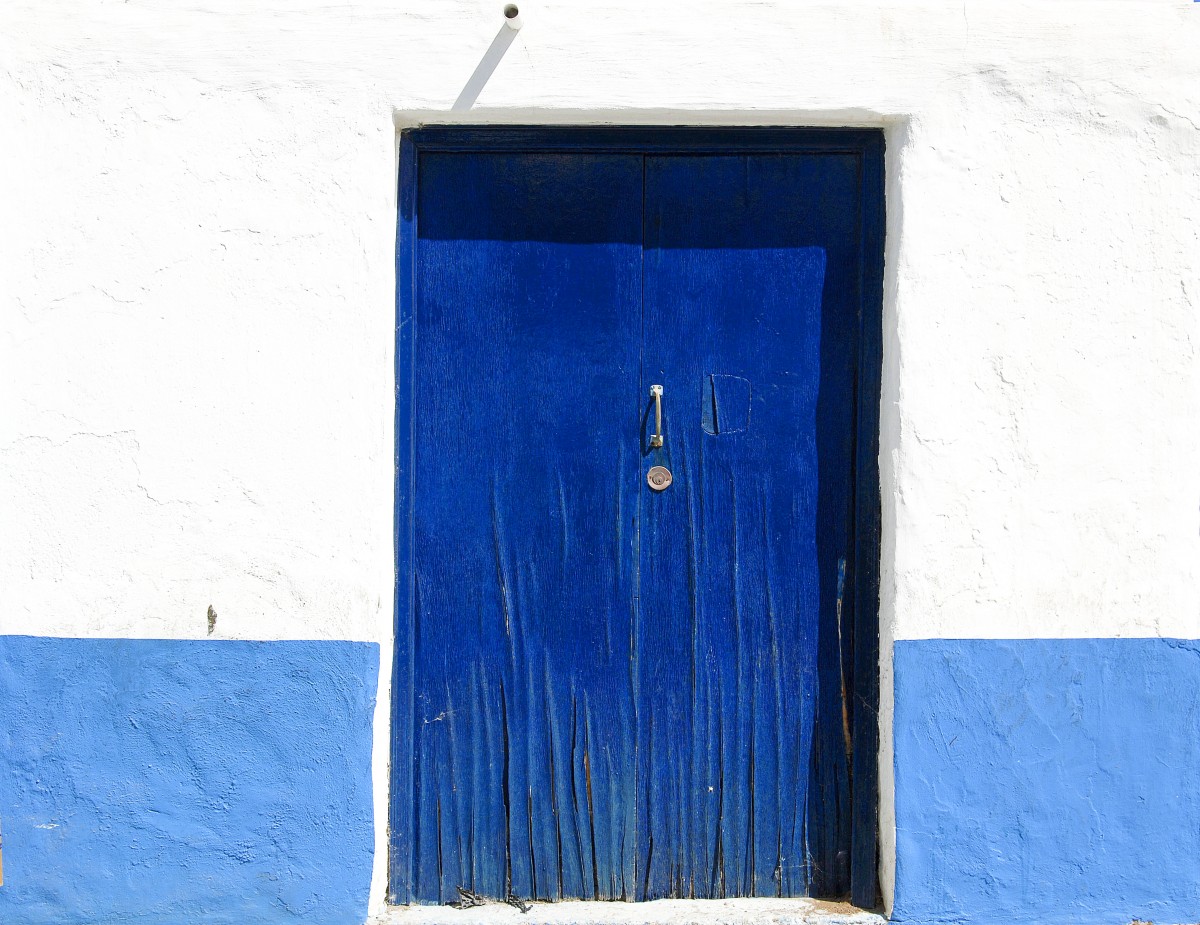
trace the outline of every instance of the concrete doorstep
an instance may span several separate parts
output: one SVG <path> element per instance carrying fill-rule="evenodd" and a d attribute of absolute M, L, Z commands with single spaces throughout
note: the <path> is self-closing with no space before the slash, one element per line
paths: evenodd
<path fill-rule="evenodd" d="M 487 902 L 469 907 L 420 905 L 395 907 L 371 920 L 371 925 L 886 925 L 886 919 L 881 915 L 859 909 L 846 903 L 807 899 L 740 899 L 698 900 L 667 899 L 636 903 L 581 901 L 526 904 L 529 911 L 501 902 Z"/>

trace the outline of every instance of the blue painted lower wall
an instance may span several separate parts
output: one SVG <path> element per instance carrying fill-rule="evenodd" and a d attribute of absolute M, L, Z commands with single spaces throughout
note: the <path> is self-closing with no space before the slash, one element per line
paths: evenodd
<path fill-rule="evenodd" d="M 379 656 L 377 644 L 323 641 L 273 642 L 70 639 L 0 636 L 0 804 L 4 881 L 0 889 L 0 923 L 96 923 L 269 925 L 278 922 L 347 925 L 365 920 L 373 857 L 372 724 Z"/>
<path fill-rule="evenodd" d="M 374 644 L 341 642 L 261 642 L 58 639 L 0 636 L 0 829 L 3 833 L 4 884 L 0 888 L 0 922 L 267 925 L 279 922 L 356 925 L 365 919 L 373 855 L 371 733 L 379 654 Z M 895 644 L 895 756 L 897 831 L 896 922 L 1067 925 L 1126 925 L 1136 918 L 1162 923 L 1200 922 L 1200 643 L 1157 639 L 1097 640 L 931 640 Z"/>
<path fill-rule="evenodd" d="M 1126 925 L 1135 919 L 1166 923 L 1200 922 L 1200 642 L 1156 639 L 934 640 L 897 642 L 895 649 L 895 770 L 897 826 L 897 877 L 894 918 L 898 922 L 1067 925 Z"/>

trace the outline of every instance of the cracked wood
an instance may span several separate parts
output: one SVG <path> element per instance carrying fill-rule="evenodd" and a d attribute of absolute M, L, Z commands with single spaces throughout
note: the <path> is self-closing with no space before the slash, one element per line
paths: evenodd
<path fill-rule="evenodd" d="M 419 160 L 412 357 L 412 596 L 411 865 L 407 888 L 418 901 L 447 903 L 466 895 L 526 899 L 842 895 L 849 889 L 853 623 L 844 590 L 852 560 L 854 417 L 859 289 L 859 160 L 855 154 L 677 156 L 562 152 L 426 153 Z M 665 447 L 648 446 L 651 382 L 664 384 Z M 660 494 L 645 489 L 644 472 L 656 463 L 672 469 L 675 484 Z"/>

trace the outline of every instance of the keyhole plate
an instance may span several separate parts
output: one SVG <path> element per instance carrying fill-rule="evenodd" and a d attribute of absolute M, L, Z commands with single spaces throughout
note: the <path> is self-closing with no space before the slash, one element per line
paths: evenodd
<path fill-rule="evenodd" d="M 663 491 L 672 484 L 673 478 L 670 470 L 663 466 L 653 466 L 648 471 L 646 476 L 649 487 L 655 491 Z"/>

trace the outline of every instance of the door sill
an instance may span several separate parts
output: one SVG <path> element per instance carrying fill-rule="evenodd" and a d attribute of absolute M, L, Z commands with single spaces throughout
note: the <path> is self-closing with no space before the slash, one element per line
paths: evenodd
<path fill-rule="evenodd" d="M 498 902 L 462 909 L 452 906 L 418 905 L 392 907 L 371 921 L 371 925 L 886 925 L 886 919 L 881 915 L 840 902 L 806 899 L 741 898 L 718 900 L 667 899 L 644 902 L 563 901 L 552 903 L 533 903 L 525 914 L 513 906 Z"/>

